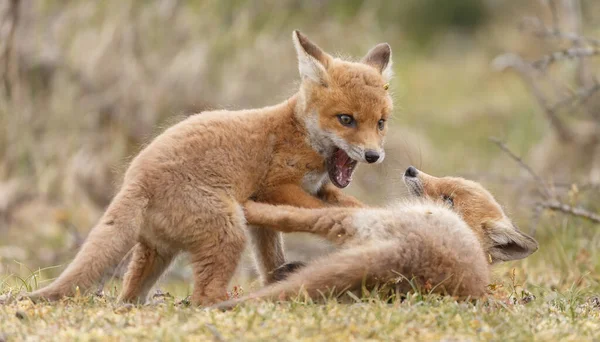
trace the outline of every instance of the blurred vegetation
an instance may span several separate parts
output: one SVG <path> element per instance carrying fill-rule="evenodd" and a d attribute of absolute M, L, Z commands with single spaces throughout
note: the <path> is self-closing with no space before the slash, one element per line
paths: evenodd
<path fill-rule="evenodd" d="M 275 104 L 294 93 L 298 79 L 295 55 L 290 37 L 293 29 L 300 29 L 328 52 L 360 57 L 373 45 L 384 40 L 391 43 L 396 76 L 392 83 L 396 109 L 387 142 L 387 160 L 379 167 L 361 166 L 349 191 L 369 203 L 382 204 L 405 194 L 399 175 L 410 163 L 434 175 L 461 175 L 481 181 L 492 190 L 524 231 L 535 231 L 541 249 L 530 258 L 499 267 L 498 280 L 506 279 L 509 268 L 517 268 L 525 283 L 550 290 L 585 289 L 600 291 L 600 227 L 583 219 L 536 209 L 536 188 L 528 174 L 487 138 L 497 136 L 553 185 L 552 190 L 571 205 L 599 212 L 600 152 L 597 141 L 600 126 L 586 114 L 590 106 L 571 106 L 559 116 L 580 136 L 589 137 L 589 145 L 559 143 L 540 103 L 517 73 L 496 71 L 491 65 L 497 55 L 510 51 L 531 62 L 555 50 L 569 47 L 564 41 L 543 39 L 522 28 L 522 17 L 537 17 L 545 24 L 571 28 L 563 8 L 570 0 L 520 2 L 491 0 L 258 1 L 244 0 L 204 1 L 179 0 L 33 1 L 20 3 L 16 27 L 9 7 L 13 0 L 0 3 L 0 157 L 0 274 L 18 290 L 16 275 L 30 283 L 32 270 L 67 263 L 112 196 L 129 159 L 157 133 L 188 114 L 215 108 L 244 108 Z M 552 104 L 579 90 L 577 58 L 546 69 L 543 90 Z M 287 239 L 290 259 L 314 257 L 328 248 L 304 236 Z M 582 2 L 583 25 L 580 34 L 600 38 L 597 1 L 587 0 Z M 189 292 L 186 268 L 176 267 L 163 286 L 179 296 Z M 41 272 L 39 281 L 45 281 L 63 269 L 59 267 Z M 596 60 L 589 58 L 588 70 L 597 70 Z M 241 270 L 251 272 L 252 266 L 248 263 Z M 555 86 L 557 79 L 567 85 Z"/>

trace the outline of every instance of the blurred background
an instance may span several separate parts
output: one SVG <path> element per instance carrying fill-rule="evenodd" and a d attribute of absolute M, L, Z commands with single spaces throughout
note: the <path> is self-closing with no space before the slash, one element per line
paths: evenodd
<path fill-rule="evenodd" d="M 530 258 L 499 267 L 497 273 L 500 283 L 512 269 L 517 269 L 519 281 L 550 289 L 575 287 L 600 289 L 600 95 L 596 75 L 600 33 L 600 3 L 593 0 L 504 1 L 500 0 L 350 0 L 262 1 L 240 0 L 204 1 L 180 0 L 31 1 L 0 0 L 0 280 L 4 284 L 37 287 L 57 275 L 71 259 L 111 199 L 130 160 L 152 137 L 187 115 L 210 109 L 258 107 L 278 103 L 295 93 L 299 79 L 291 32 L 298 28 L 330 54 L 359 58 L 380 41 L 392 45 L 395 74 L 391 87 L 396 107 L 387 140 L 387 160 L 379 167 L 361 165 L 348 191 L 371 205 L 386 204 L 406 194 L 400 175 L 411 164 L 433 175 L 459 175 L 479 181 L 492 190 L 518 225 L 540 241 L 540 250 Z M 328 247 L 307 236 L 291 235 L 286 239 L 289 259 L 308 259 L 327 251 Z M 190 290 L 189 274 L 184 258 L 177 263 L 160 287 L 184 296 Z M 233 284 L 246 284 L 255 273 L 247 256 Z"/>

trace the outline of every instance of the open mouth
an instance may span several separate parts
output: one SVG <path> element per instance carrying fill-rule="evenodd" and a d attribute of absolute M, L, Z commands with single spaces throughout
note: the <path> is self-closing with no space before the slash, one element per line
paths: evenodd
<path fill-rule="evenodd" d="M 338 148 L 336 148 L 332 155 L 327 160 L 327 169 L 330 179 L 335 186 L 339 188 L 343 188 L 347 187 L 350 183 L 352 179 L 352 175 L 355 168 L 357 164 L 357 161 L 350 158 L 346 153 L 346 152 Z"/>

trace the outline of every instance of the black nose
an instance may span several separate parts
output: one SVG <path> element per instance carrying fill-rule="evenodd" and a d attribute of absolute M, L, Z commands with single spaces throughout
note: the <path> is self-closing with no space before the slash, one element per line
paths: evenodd
<path fill-rule="evenodd" d="M 408 167 L 404 174 L 406 177 L 410 177 L 413 178 L 417 176 L 418 172 L 418 170 L 412 166 Z"/>
<path fill-rule="evenodd" d="M 365 152 L 365 158 L 368 163 L 373 163 L 377 161 L 380 157 L 379 153 L 378 153 L 375 151 L 369 150 Z"/>

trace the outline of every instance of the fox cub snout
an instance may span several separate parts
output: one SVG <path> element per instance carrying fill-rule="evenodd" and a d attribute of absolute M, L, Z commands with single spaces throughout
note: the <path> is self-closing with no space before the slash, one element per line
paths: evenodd
<path fill-rule="evenodd" d="M 484 248 L 489 254 L 490 261 L 494 263 L 525 258 L 539 248 L 536 240 L 519 230 L 506 215 L 491 193 L 478 183 L 458 177 L 435 177 L 427 174 L 411 166 L 405 171 L 403 179 L 412 196 L 422 197 L 436 201 L 442 201 L 461 216 L 478 237 Z"/>
<path fill-rule="evenodd" d="M 328 171 L 332 182 L 341 189 L 349 184 L 355 167 L 358 162 L 369 163 L 381 163 L 385 157 L 383 146 L 389 118 L 393 109 L 391 96 L 387 93 L 392 72 L 391 47 L 386 43 L 380 44 L 371 49 L 360 62 L 352 62 L 334 58 L 322 50 L 303 35 L 296 31 L 293 38 L 299 61 L 299 68 L 303 80 L 299 95 L 299 105 L 305 115 L 304 119 L 309 137 L 309 144 L 327 158 Z"/>

